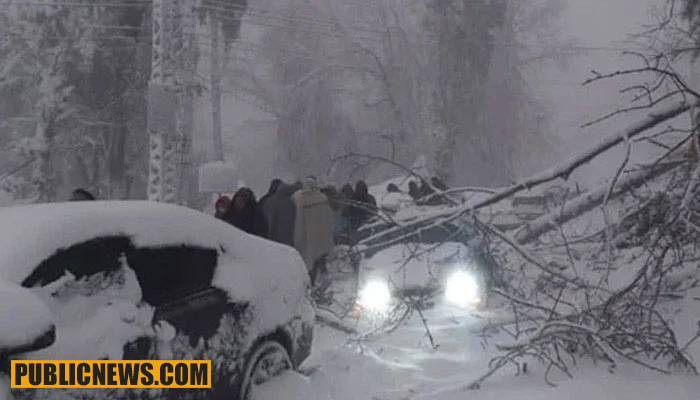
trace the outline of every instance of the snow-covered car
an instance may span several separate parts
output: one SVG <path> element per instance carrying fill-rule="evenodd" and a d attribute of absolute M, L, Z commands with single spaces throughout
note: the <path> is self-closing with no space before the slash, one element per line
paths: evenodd
<path fill-rule="evenodd" d="M 285 370 L 297 367 L 310 355 L 314 315 L 306 269 L 300 255 L 292 248 L 248 235 L 221 221 L 184 207 L 139 201 L 135 202 L 84 202 L 0 208 L 0 366 L 7 374 L 9 359 L 212 359 L 212 391 L 177 390 L 176 397 L 219 399 L 248 399 L 254 387 Z M 15 399 L 164 398 L 158 391 L 141 391 L 137 394 L 98 390 L 66 390 L 13 390 Z M 0 385 L 8 381 L 0 371 Z"/>
<path fill-rule="evenodd" d="M 392 246 L 380 251 L 361 262 L 359 271 L 357 305 L 356 311 L 371 315 L 384 315 L 400 302 L 419 302 L 422 307 L 431 305 L 438 301 L 460 308 L 477 308 L 485 302 L 488 281 L 484 272 L 485 259 L 464 243 L 456 242 L 448 242 L 437 244 L 412 242 Z"/>

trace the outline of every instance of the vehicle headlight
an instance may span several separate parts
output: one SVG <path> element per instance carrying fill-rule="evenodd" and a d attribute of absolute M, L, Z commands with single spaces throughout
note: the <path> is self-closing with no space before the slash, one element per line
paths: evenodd
<path fill-rule="evenodd" d="M 368 282 L 361 290 L 358 297 L 358 304 L 363 308 L 371 312 L 375 312 L 379 313 L 387 311 L 391 303 L 392 296 L 391 291 L 387 282 L 379 279 L 375 279 Z"/>
<path fill-rule="evenodd" d="M 445 293 L 446 300 L 451 303 L 460 307 L 468 307 L 477 305 L 481 300 L 479 284 L 476 276 L 472 273 L 465 271 L 457 271 L 450 276 L 446 282 Z"/>

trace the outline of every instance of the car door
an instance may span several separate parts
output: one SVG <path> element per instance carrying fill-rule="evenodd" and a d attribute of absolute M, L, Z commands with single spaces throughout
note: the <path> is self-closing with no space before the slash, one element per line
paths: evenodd
<path fill-rule="evenodd" d="M 154 322 L 166 321 L 178 331 L 187 335 L 193 345 L 202 338 L 206 340 L 216 333 L 222 316 L 229 307 L 226 293 L 211 286 L 217 263 L 218 255 L 217 250 L 185 245 L 138 248 L 128 256 L 129 266 L 135 271 L 141 287 L 144 301 L 155 307 Z"/>

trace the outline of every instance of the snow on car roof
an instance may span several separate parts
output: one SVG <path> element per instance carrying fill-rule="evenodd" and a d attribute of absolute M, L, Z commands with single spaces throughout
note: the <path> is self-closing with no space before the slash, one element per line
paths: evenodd
<path fill-rule="evenodd" d="M 125 235 L 130 237 L 135 246 L 159 246 L 184 244 L 217 249 L 220 258 L 213 285 L 227 291 L 233 301 L 247 301 L 263 310 L 266 320 L 259 321 L 261 329 L 273 329 L 282 317 L 291 315 L 304 296 L 308 278 L 305 266 L 297 251 L 292 248 L 249 235 L 224 222 L 194 210 L 179 206 L 143 201 L 95 201 L 30 205 L 0 208 L 0 279 L 19 284 L 44 260 L 59 250 L 98 237 Z"/>

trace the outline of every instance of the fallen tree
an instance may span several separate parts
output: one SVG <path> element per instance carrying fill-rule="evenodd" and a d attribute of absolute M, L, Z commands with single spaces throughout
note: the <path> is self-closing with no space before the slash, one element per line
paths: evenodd
<path fill-rule="evenodd" d="M 521 245 L 531 242 L 552 229 L 556 229 L 563 224 L 601 205 L 604 201 L 613 199 L 633 189 L 640 187 L 646 182 L 673 169 L 679 163 L 667 163 L 656 165 L 630 173 L 620 178 L 611 192 L 610 185 L 606 184 L 592 191 L 583 194 L 572 201 L 564 205 L 561 210 L 557 210 L 536 219 L 523 226 L 515 235 L 515 240 Z"/>
<path fill-rule="evenodd" d="M 498 355 L 494 357 L 485 373 L 465 388 L 476 389 L 503 367 L 514 366 L 518 372 L 526 371 L 528 363 L 534 361 L 545 366 L 545 381 L 553 384 L 550 374 L 556 370 L 568 377 L 578 359 L 585 357 L 602 363 L 612 369 L 623 362 L 629 362 L 663 373 L 679 370 L 697 373 L 695 366 L 685 353 L 688 343 L 679 343 L 668 317 L 658 307 L 664 302 L 680 296 L 692 287 L 677 277 L 692 277 L 687 282 L 698 282 L 694 244 L 700 237 L 700 215 L 697 197 L 699 169 L 690 178 L 683 146 L 695 135 L 691 130 L 685 138 L 668 147 L 668 152 L 648 165 L 626 171 L 633 143 L 644 133 L 688 111 L 693 104 L 686 102 L 651 114 L 641 121 L 602 140 L 566 163 L 484 196 L 476 202 L 455 205 L 454 203 L 400 220 L 391 220 L 386 228 L 362 240 L 360 248 L 366 251 L 408 241 L 417 235 L 448 223 L 474 226 L 480 232 L 502 270 L 499 286 L 492 292 L 512 314 L 511 320 L 486 325 L 482 333 L 483 338 L 497 340 Z M 575 171 L 621 143 L 627 143 L 628 150 L 624 160 L 608 182 L 562 205 L 560 209 L 537 219 L 513 234 L 501 230 L 489 221 L 479 219 L 486 214 L 475 212 L 525 191 L 559 179 L 567 179 Z M 662 219 L 650 229 L 640 230 L 642 237 L 631 247 L 621 248 L 614 245 L 616 231 L 607 218 L 609 201 L 627 195 L 629 199 L 621 213 L 635 218 L 644 216 L 641 210 L 653 203 Z M 598 206 L 606 216 L 604 223 L 592 237 L 589 231 L 577 237 L 563 227 Z M 639 197 L 636 189 L 658 179 L 663 181 L 647 195 Z M 609 277 L 620 273 L 614 286 Z M 663 198 L 661 204 L 650 200 Z"/>
<path fill-rule="evenodd" d="M 429 217 L 411 219 L 410 221 L 396 221 L 396 227 L 382 231 L 363 240 L 360 244 L 375 243 L 381 241 L 386 237 L 390 237 L 400 230 L 414 227 L 419 231 L 433 227 L 430 221 L 441 219 L 450 221 L 470 213 L 497 203 L 523 191 L 560 179 L 566 180 L 574 171 L 619 144 L 628 141 L 668 120 L 672 119 L 689 110 L 694 105 L 687 101 L 658 112 L 651 113 L 643 120 L 602 140 L 586 151 L 574 157 L 570 161 L 550 170 L 545 171 L 502 189 L 474 204 L 444 208 L 441 212 L 433 213 Z"/>

